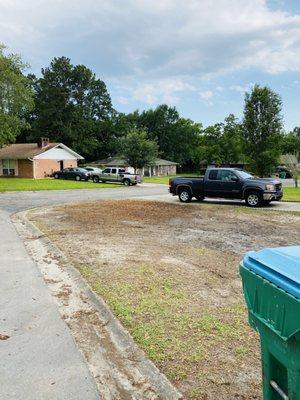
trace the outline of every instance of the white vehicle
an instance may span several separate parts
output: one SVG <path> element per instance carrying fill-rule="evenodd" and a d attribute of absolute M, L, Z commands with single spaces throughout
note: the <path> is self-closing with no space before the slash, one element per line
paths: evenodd
<path fill-rule="evenodd" d="M 125 185 L 126 186 L 135 185 L 139 183 L 142 183 L 142 179 L 140 175 L 136 174 L 132 174 L 128 172 L 126 172 L 124 168 L 106 168 L 100 173 L 92 173 L 90 174 L 91 178 L 95 183 L 100 182 L 119 182 Z"/>
<path fill-rule="evenodd" d="M 83 167 L 90 173 L 91 176 L 94 173 L 101 173 L 102 171 L 103 170 L 97 167 L 85 166 L 87 167 Z"/>

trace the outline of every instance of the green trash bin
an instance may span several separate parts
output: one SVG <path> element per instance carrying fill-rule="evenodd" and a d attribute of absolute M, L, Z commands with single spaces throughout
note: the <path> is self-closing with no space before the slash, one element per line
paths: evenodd
<path fill-rule="evenodd" d="M 300 400 L 300 246 L 287 247 L 268 249 L 247 253 L 243 261 L 240 265 L 240 273 L 242 278 L 244 295 L 248 309 L 250 325 L 259 332 L 261 341 L 262 372 L 264 400 Z"/>
<path fill-rule="evenodd" d="M 280 179 L 286 179 L 286 172 L 284 171 L 280 171 L 279 176 Z"/>

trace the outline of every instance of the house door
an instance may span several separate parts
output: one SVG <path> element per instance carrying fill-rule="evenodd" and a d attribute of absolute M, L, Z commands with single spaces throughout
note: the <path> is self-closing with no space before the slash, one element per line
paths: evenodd
<path fill-rule="evenodd" d="M 64 168 L 64 161 L 62 160 L 59 161 L 60 166 L 60 170 L 61 172 Z"/>

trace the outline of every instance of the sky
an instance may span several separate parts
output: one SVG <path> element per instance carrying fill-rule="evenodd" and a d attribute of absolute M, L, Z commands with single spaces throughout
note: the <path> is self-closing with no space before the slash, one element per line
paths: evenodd
<path fill-rule="evenodd" d="M 282 97 L 285 129 L 290 130 L 300 125 L 300 0 L 92 0 L 0 0 L 0 41 L 7 46 L 9 52 L 21 54 L 24 60 L 30 64 L 30 72 L 40 75 L 41 68 L 47 66 L 54 57 L 68 56 L 73 64 L 83 64 L 92 69 L 106 84 L 111 95 L 114 107 L 122 112 L 152 108 L 162 103 L 177 107 L 182 116 L 201 122 L 204 126 L 220 122 L 230 113 L 242 118 L 245 91 L 249 91 L 255 83 L 269 86 Z"/>

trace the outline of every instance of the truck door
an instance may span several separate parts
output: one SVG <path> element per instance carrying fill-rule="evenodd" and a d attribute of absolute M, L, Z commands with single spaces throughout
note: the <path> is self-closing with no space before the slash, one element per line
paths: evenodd
<path fill-rule="evenodd" d="M 224 198 L 228 198 L 237 199 L 242 198 L 242 188 L 243 184 L 242 182 L 234 171 L 228 170 L 223 170 L 219 171 L 219 178 L 222 183 L 221 182 L 221 187 L 222 197 Z"/>
<path fill-rule="evenodd" d="M 211 169 L 206 173 L 208 173 L 207 177 L 204 181 L 204 195 L 208 197 L 218 197 L 220 196 L 221 186 L 221 182 L 218 177 L 218 170 L 216 169 Z"/>
<path fill-rule="evenodd" d="M 104 180 L 110 180 L 111 170 L 111 168 L 106 168 L 102 171 L 101 178 L 102 176 Z"/>
<path fill-rule="evenodd" d="M 111 176 L 110 180 L 113 181 L 118 181 L 118 172 L 117 168 L 112 168 L 111 171 L 110 177 Z"/>

